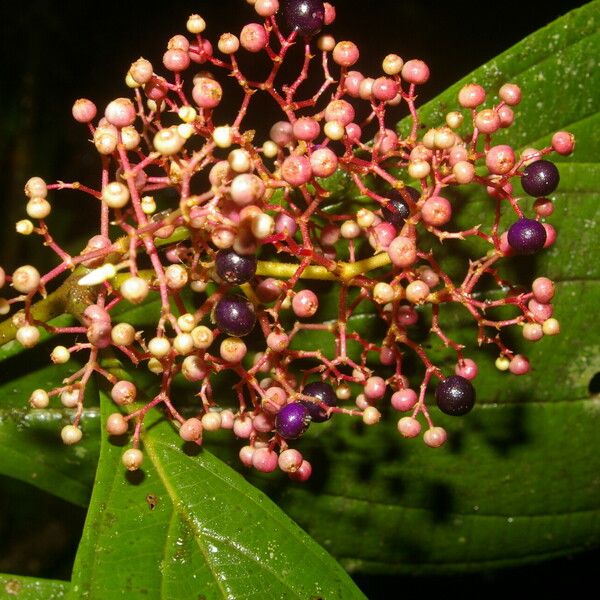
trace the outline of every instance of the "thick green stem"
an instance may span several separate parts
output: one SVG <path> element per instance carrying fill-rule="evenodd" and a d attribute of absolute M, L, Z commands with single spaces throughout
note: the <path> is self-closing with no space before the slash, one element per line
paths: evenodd
<path fill-rule="evenodd" d="M 67 312 L 79 318 L 87 306 L 92 303 L 95 296 L 94 288 L 85 288 L 78 286 L 77 282 L 85 272 L 85 268 L 79 268 L 70 275 L 60 287 L 46 297 L 31 306 L 31 314 L 36 321 L 46 322 Z M 15 315 L 12 316 L 0 323 L 0 346 L 14 339 L 17 329 L 13 322 Z"/>

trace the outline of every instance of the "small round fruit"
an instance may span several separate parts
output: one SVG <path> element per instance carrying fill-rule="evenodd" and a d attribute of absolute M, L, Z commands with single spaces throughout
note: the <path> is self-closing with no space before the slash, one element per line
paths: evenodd
<path fill-rule="evenodd" d="M 522 176 L 521 180 L 522 186 L 526 193 L 532 196 L 537 197 L 546 196 L 554 192 L 558 185 L 560 177 L 557 167 L 551 162 L 547 160 L 538 160 L 527 166 Z"/>
<path fill-rule="evenodd" d="M 300 34 L 310 36 L 317 34 L 322 28 L 324 23 L 325 11 L 323 0 L 284 0 L 283 7 L 283 16 L 289 28 L 297 30 Z"/>
<path fill-rule="evenodd" d="M 521 218 L 511 225 L 508 231 L 508 242 L 511 248 L 516 252 L 520 254 L 532 254 L 542 249 L 546 242 L 547 234 L 543 225 L 539 222 L 531 219 Z"/>
<path fill-rule="evenodd" d="M 389 201 L 382 210 L 384 220 L 399 228 L 403 225 L 405 221 L 410 215 L 410 210 L 408 204 L 402 195 L 399 190 L 392 190 L 392 192 L 388 194 Z M 407 186 L 403 189 L 410 195 L 414 202 L 418 201 L 420 194 L 414 187 Z"/>
<path fill-rule="evenodd" d="M 332 386 L 324 382 L 313 382 L 306 385 L 301 393 L 306 396 L 314 397 L 317 401 L 322 402 L 331 407 L 337 406 L 337 398 Z M 301 402 L 307 409 L 313 422 L 319 423 L 323 422 L 331 418 L 322 407 L 315 403 L 306 400 Z"/>
<path fill-rule="evenodd" d="M 436 389 L 435 394 L 437 404 L 441 411 L 452 416 L 461 416 L 471 411 L 475 403 L 475 391 L 471 383 L 466 379 L 459 375 L 453 375 L 448 377 L 439 384 Z"/>
<path fill-rule="evenodd" d="M 138 470 L 143 462 L 144 456 L 142 452 L 138 449 L 134 448 L 130 448 L 123 453 L 122 458 L 122 464 L 130 471 L 134 471 Z"/>
<path fill-rule="evenodd" d="M 254 327 L 256 320 L 255 308 L 245 297 L 234 295 L 222 297 L 216 305 L 214 314 L 217 326 L 223 331 L 232 336 L 237 337 L 242 337 L 248 335 Z"/>
<path fill-rule="evenodd" d="M 215 258 L 215 268 L 218 275 L 225 282 L 236 285 L 248 282 L 254 277 L 256 271 L 257 263 L 256 257 L 251 255 L 241 255 L 230 249 L 224 249 L 218 251 Z"/>
<path fill-rule="evenodd" d="M 302 402 L 294 402 L 284 406 L 278 413 L 275 419 L 275 429 L 280 436 L 286 439 L 296 439 L 302 436 L 307 429 L 310 423 L 310 414 L 307 407 Z"/>

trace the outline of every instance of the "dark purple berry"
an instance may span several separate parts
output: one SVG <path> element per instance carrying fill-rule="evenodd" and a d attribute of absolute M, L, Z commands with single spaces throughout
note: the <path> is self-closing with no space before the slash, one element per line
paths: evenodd
<path fill-rule="evenodd" d="M 408 204 L 399 190 L 393 189 L 388 195 L 389 200 L 382 210 L 384 220 L 399 228 L 403 225 L 405 221 L 410 215 L 410 209 Z M 414 202 L 417 202 L 420 197 L 419 192 L 414 188 L 410 186 L 406 186 L 404 189 L 410 196 Z"/>
<path fill-rule="evenodd" d="M 325 12 L 324 4 L 322 0 L 284 0 L 283 7 L 283 16 L 289 28 L 293 30 L 297 30 L 300 34 L 310 36 L 317 34 L 323 27 Z"/>
<path fill-rule="evenodd" d="M 298 402 L 294 402 L 283 406 L 276 416 L 275 421 L 275 429 L 280 436 L 286 439 L 296 439 L 302 436 L 307 429 L 310 423 L 310 415 L 308 409 L 303 403 Z"/>
<path fill-rule="evenodd" d="M 543 249 L 547 236 L 544 226 L 539 222 L 531 219 L 521 218 L 511 225 L 508 231 L 508 243 L 514 251 L 520 254 L 531 254 Z"/>
<path fill-rule="evenodd" d="M 471 411 L 475 403 L 475 391 L 469 380 L 459 375 L 453 375 L 448 377 L 439 384 L 436 389 L 435 394 L 437 404 L 441 411 L 452 416 L 461 416 Z"/>
<path fill-rule="evenodd" d="M 257 265 L 257 261 L 255 255 L 240 255 L 230 249 L 223 249 L 218 251 L 215 257 L 215 269 L 219 277 L 224 281 L 228 283 L 238 285 L 250 281 L 255 275 Z"/>
<path fill-rule="evenodd" d="M 250 333 L 254 326 L 256 321 L 256 314 L 253 306 L 245 297 L 234 295 L 226 296 L 217 302 L 214 313 L 214 317 L 217 325 L 220 329 L 230 335 L 238 337 L 242 337 Z"/>
<path fill-rule="evenodd" d="M 322 402 L 331 407 L 337 406 L 337 398 L 331 385 L 324 382 L 314 382 L 306 385 L 301 394 L 313 397 L 318 401 Z M 301 402 L 308 410 L 312 421 L 319 423 L 326 421 L 330 418 L 324 409 L 314 402 L 308 401 Z"/>
<path fill-rule="evenodd" d="M 521 179 L 522 186 L 526 193 L 531 196 L 538 197 L 545 196 L 554 192 L 558 185 L 560 177 L 557 167 L 551 162 L 547 160 L 538 160 L 526 167 Z"/>

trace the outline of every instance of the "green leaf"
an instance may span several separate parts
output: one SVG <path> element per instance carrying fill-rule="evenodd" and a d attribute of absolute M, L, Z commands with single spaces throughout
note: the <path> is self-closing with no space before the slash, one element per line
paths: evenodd
<path fill-rule="evenodd" d="M 63 408 L 55 396 L 49 408 L 42 410 L 31 410 L 28 401 L 31 392 L 38 388 L 49 390 L 61 384 L 62 380 L 79 367 L 75 364 L 53 365 L 48 358 L 53 344 L 41 344 L 34 350 L 28 351 L 26 362 L 11 341 L 0 349 L 2 370 L 0 377 L 0 448 L 0 474 L 17 478 L 76 504 L 86 506 L 90 495 L 99 449 L 99 406 L 94 387 L 90 385 L 86 397 L 86 408 L 82 419 L 83 441 L 76 446 L 66 447 L 60 439 L 61 428 L 70 422 L 73 411 Z"/>
<path fill-rule="evenodd" d="M 450 430 L 447 447 L 432 451 L 417 440 L 401 440 L 394 425 L 399 415 L 388 414 L 385 423 L 368 430 L 341 417 L 310 431 L 300 449 L 316 465 L 312 483 L 305 487 L 267 484 L 273 499 L 350 570 L 364 572 L 450 572 L 523 563 L 600 546 L 600 456 L 595 446 L 600 423 L 600 399 L 590 382 L 600 371 L 600 330 L 595 323 L 600 297 L 600 265 L 598 231 L 600 220 L 600 103 L 600 70 L 596 67 L 600 52 L 600 2 L 596 1 L 547 26 L 479 69 L 420 110 L 427 128 L 442 125 L 445 112 L 457 108 L 457 90 L 472 80 L 493 91 L 509 80 L 523 86 L 523 101 L 516 109 L 515 124 L 496 138 L 520 148 L 547 145 L 553 132 L 566 128 L 578 137 L 573 157 L 556 157 L 561 175 L 554 214 L 549 220 L 560 232 L 555 247 L 536 258 L 516 258 L 506 267 L 511 276 L 528 285 L 537 275 L 548 275 L 558 282 L 554 313 L 562 323 L 561 335 L 532 344 L 521 341 L 519 331 L 512 332 L 511 344 L 530 356 L 534 372 L 521 378 L 496 371 L 493 350 L 476 348 L 476 330 L 466 311 L 440 310 L 445 333 L 469 346 L 467 354 L 478 362 L 481 372 L 475 381 L 479 405 L 468 417 L 453 419 L 433 410 L 434 421 Z M 472 186 L 457 216 L 457 223 L 490 223 L 493 204 Z M 447 242 L 446 266 L 457 271 L 466 269 L 466 255 L 453 252 L 466 244 Z M 443 349 L 431 349 L 449 373 L 453 363 Z"/>
<path fill-rule="evenodd" d="M 87 520 L 74 568 L 70 598 L 108 599 L 145 597 L 182 600 L 202 598 L 247 598 L 259 594 L 275 598 L 364 598 L 340 566 L 263 494 L 207 451 L 199 449 L 184 451 L 172 426 L 155 413 L 146 416 L 144 440 L 145 461 L 142 471 L 127 475 L 119 460 L 124 449 L 103 437 L 98 472 Z M 110 399 L 102 397 L 104 419 L 111 410 Z"/>
<path fill-rule="evenodd" d="M 59 600 L 65 598 L 69 586 L 69 582 L 42 579 L 6 574 L 0 574 L 0 598 L 8 600 L 12 599 L 19 600 Z"/>

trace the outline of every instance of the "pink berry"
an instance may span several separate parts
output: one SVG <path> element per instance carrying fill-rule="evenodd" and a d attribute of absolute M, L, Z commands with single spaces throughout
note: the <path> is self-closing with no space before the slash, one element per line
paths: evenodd
<path fill-rule="evenodd" d="M 419 304 L 423 302 L 429 295 L 431 290 L 427 284 L 423 281 L 419 280 L 416 280 L 410 283 L 409 283 L 405 290 L 405 296 L 408 301 L 414 304 Z"/>
<path fill-rule="evenodd" d="M 537 277 L 532 284 L 532 290 L 534 297 L 539 303 L 548 304 L 552 299 L 554 297 L 555 291 L 554 283 L 549 278 L 543 277 Z"/>
<path fill-rule="evenodd" d="M 252 467 L 252 461 L 253 455 L 255 451 L 252 446 L 247 445 L 242 447 L 239 452 L 239 456 L 240 460 L 244 466 L 248 467 Z"/>
<path fill-rule="evenodd" d="M 163 56 L 163 65 L 170 71 L 177 73 L 184 71 L 189 67 L 191 60 L 188 52 L 181 49 L 174 48 L 166 51 Z"/>
<path fill-rule="evenodd" d="M 509 105 L 512 106 L 518 105 L 521 100 L 522 94 L 521 90 L 518 85 L 507 83 L 502 86 L 499 91 L 499 98 Z"/>
<path fill-rule="evenodd" d="M 291 217 L 283 213 L 279 214 L 275 222 L 275 233 L 285 233 L 290 237 L 294 235 L 297 230 L 297 224 L 295 220 Z"/>
<path fill-rule="evenodd" d="M 254 416 L 253 420 L 253 424 L 254 430 L 260 433 L 268 433 L 274 429 L 274 421 L 271 415 L 267 414 L 263 412 L 261 412 Z"/>
<path fill-rule="evenodd" d="M 375 135 L 374 142 L 374 146 L 382 153 L 386 153 L 396 149 L 398 144 L 398 138 L 397 134 L 393 131 L 389 129 L 385 129 L 382 134 L 381 130 Z"/>
<path fill-rule="evenodd" d="M 568 155 L 572 153 L 574 149 L 575 144 L 575 140 L 574 136 L 570 133 L 565 131 L 561 131 L 554 134 L 551 142 L 553 150 L 559 154 L 564 155 Z"/>
<path fill-rule="evenodd" d="M 319 304 L 316 294 L 310 290 L 305 289 L 295 294 L 292 300 L 292 308 L 297 317 L 304 318 L 312 317 L 317 311 Z"/>
<path fill-rule="evenodd" d="M 418 396 L 414 390 L 409 388 L 405 388 L 397 391 L 392 395 L 391 400 L 392 407 L 396 410 L 401 411 L 408 411 L 412 409 L 416 404 L 418 400 Z"/>
<path fill-rule="evenodd" d="M 270 132 L 270 139 L 278 145 L 283 147 L 292 142 L 293 138 L 293 130 L 292 126 L 289 122 L 285 121 L 278 121 L 271 127 Z"/>
<path fill-rule="evenodd" d="M 552 317 L 553 311 L 553 306 L 550 304 L 539 303 L 536 299 L 531 299 L 528 304 L 528 308 L 534 316 L 537 321 L 543 322 Z"/>
<path fill-rule="evenodd" d="M 206 109 L 213 109 L 220 104 L 223 94 L 222 86 L 215 80 L 208 77 L 200 77 L 195 80 L 195 84 L 192 90 L 192 96 L 197 106 Z"/>
<path fill-rule="evenodd" d="M 466 358 L 457 363 L 455 367 L 455 374 L 460 376 L 466 379 L 470 380 L 474 379 L 477 375 L 478 371 L 478 367 L 476 363 L 472 359 Z"/>
<path fill-rule="evenodd" d="M 328 2 L 324 2 L 324 24 L 329 25 L 335 21 L 336 15 L 336 10 L 334 6 Z"/>
<path fill-rule="evenodd" d="M 306 141 L 311 141 L 318 137 L 321 128 L 319 124 L 315 119 L 308 117 L 301 117 L 293 124 L 293 134 L 296 139 Z"/>
<path fill-rule="evenodd" d="M 95 117 L 97 113 L 97 109 L 94 103 L 87 99 L 84 98 L 76 100 L 72 108 L 72 114 L 75 120 L 80 123 L 88 123 L 92 121 Z"/>
<path fill-rule="evenodd" d="M 289 339 L 288 335 L 282 332 L 274 332 L 276 331 L 270 333 L 267 337 L 267 344 L 270 349 L 276 352 L 282 352 L 287 348 L 289 343 Z"/>
<path fill-rule="evenodd" d="M 436 227 L 444 225 L 449 221 L 452 215 L 452 208 L 450 203 L 447 199 L 440 196 L 433 196 L 426 200 L 422 207 L 421 213 L 424 222 L 429 225 Z"/>
<path fill-rule="evenodd" d="M 543 337 L 543 331 L 542 326 L 538 323 L 526 323 L 523 327 L 522 332 L 523 338 L 529 341 L 537 341 Z"/>
<path fill-rule="evenodd" d="M 168 88 L 166 80 L 164 78 L 156 76 L 152 76 L 149 80 L 144 87 L 144 91 L 148 99 L 153 100 L 157 102 L 162 100 L 166 96 L 168 92 Z"/>
<path fill-rule="evenodd" d="M 446 442 L 447 438 L 447 432 L 441 427 L 432 427 L 425 432 L 423 438 L 426 445 L 430 447 L 435 448 L 442 446 Z"/>
<path fill-rule="evenodd" d="M 288 396 L 287 392 L 282 388 L 278 386 L 271 386 L 266 389 L 262 403 L 262 408 L 266 411 L 272 414 L 276 414 L 282 407 L 286 405 Z"/>
<path fill-rule="evenodd" d="M 546 240 L 543 246 L 544 248 L 548 248 L 555 243 L 557 236 L 557 232 L 555 228 L 551 224 L 547 223 L 542 223 L 546 233 Z"/>
<path fill-rule="evenodd" d="M 506 106 L 501 106 L 503 107 L 498 108 L 498 114 L 500 121 L 500 125 L 502 128 L 506 128 L 510 126 L 514 121 L 514 111 L 510 107 Z"/>
<path fill-rule="evenodd" d="M 489 109 L 484 109 L 478 113 L 475 117 L 474 123 L 479 131 L 485 134 L 491 134 L 497 131 L 500 127 L 500 119 L 496 111 Z"/>
<path fill-rule="evenodd" d="M 247 51 L 255 53 L 261 51 L 268 44 L 268 35 L 263 25 L 256 23 L 251 23 L 244 26 L 240 34 L 240 43 Z"/>
<path fill-rule="evenodd" d="M 279 4 L 278 0 L 256 0 L 255 4 L 254 4 L 256 12 L 261 16 L 266 18 L 275 15 L 279 9 Z"/>
<path fill-rule="evenodd" d="M 302 464 L 303 460 L 302 454 L 298 451 L 294 449 L 288 449 L 280 453 L 278 460 L 279 468 L 283 471 L 287 473 L 295 473 L 299 469 Z"/>
<path fill-rule="evenodd" d="M 235 418 L 233 425 L 233 431 L 236 437 L 240 438 L 245 439 L 249 438 L 254 430 L 252 418 L 246 415 L 242 415 L 242 416 Z"/>
<path fill-rule="evenodd" d="M 303 156 L 290 156 L 284 160 L 281 169 L 281 174 L 284 180 L 291 185 L 296 186 L 300 186 L 306 184 L 312 178 L 312 172 L 311 163 L 307 157 Z"/>
<path fill-rule="evenodd" d="M 213 54 L 213 50 L 212 45 L 208 39 L 202 39 L 200 46 L 190 46 L 189 54 L 191 61 L 196 62 L 194 63 L 202 64 L 211 58 Z"/>
<path fill-rule="evenodd" d="M 329 148 L 320 148 L 311 153 L 310 159 L 310 166 L 314 175 L 318 177 L 329 177 L 337 170 L 338 164 L 338 159 L 335 153 Z"/>
<path fill-rule="evenodd" d="M 517 354 L 511 360 L 509 364 L 509 370 L 512 374 L 517 375 L 523 375 L 529 372 L 530 368 L 530 364 L 527 358 L 523 355 Z"/>
<path fill-rule="evenodd" d="M 386 384 L 384 379 L 378 376 L 372 376 L 367 379 L 364 386 L 364 393 L 367 399 L 373 401 L 379 400 L 384 396 L 386 388 Z"/>
<path fill-rule="evenodd" d="M 373 82 L 372 93 L 375 99 L 382 101 L 389 101 L 394 99 L 398 93 L 399 89 L 399 84 L 393 79 L 386 77 L 379 77 Z"/>
<path fill-rule="evenodd" d="M 411 266 L 416 261 L 417 255 L 416 245 L 413 239 L 403 236 L 399 236 L 394 238 L 387 249 L 387 251 L 393 264 L 401 268 L 405 268 Z"/>
<path fill-rule="evenodd" d="M 345 126 L 354 120 L 355 114 L 354 108 L 352 106 L 349 102 L 339 99 L 341 100 L 335 100 L 331 102 L 326 106 L 324 115 L 326 121 L 337 121 L 341 123 Z"/>
<path fill-rule="evenodd" d="M 514 250 L 508 241 L 508 232 L 503 232 L 500 237 L 500 245 L 499 243 L 500 251 L 506 256 L 510 256 L 514 254 Z"/>
<path fill-rule="evenodd" d="M 486 165 L 492 174 L 504 175 L 510 172 L 513 168 L 515 164 L 515 154 L 512 148 L 507 145 L 499 145 L 491 148 L 486 155 Z"/>
<path fill-rule="evenodd" d="M 418 321 L 418 314 L 416 310 L 411 306 L 407 305 L 402 305 L 398 307 L 397 314 L 397 322 L 399 326 L 405 328 L 412 325 L 416 324 Z"/>
<path fill-rule="evenodd" d="M 382 365 L 390 366 L 394 364 L 396 360 L 396 357 L 394 352 L 391 348 L 385 347 L 380 351 L 379 360 Z"/>
<path fill-rule="evenodd" d="M 278 298 L 282 290 L 280 282 L 273 278 L 267 278 L 259 283 L 256 288 L 256 292 L 261 302 L 266 303 L 272 302 Z M 289 235 L 293 235 L 292 231 Z"/>
<path fill-rule="evenodd" d="M 484 88 L 477 84 L 467 84 L 459 91 L 458 100 L 460 105 L 465 108 L 469 108 L 473 109 L 476 108 L 484 102 L 486 94 Z"/>
<path fill-rule="evenodd" d="M 114 385 L 111 391 L 111 397 L 115 403 L 122 406 L 130 404 L 136 400 L 137 390 L 133 383 L 125 380 L 121 380 Z"/>
<path fill-rule="evenodd" d="M 396 229 L 392 223 L 386 222 L 380 222 L 371 231 L 369 235 L 369 242 L 374 249 L 389 249 L 390 246 L 396 235 Z"/>
<path fill-rule="evenodd" d="M 195 418 L 190 418 L 183 422 L 179 430 L 179 434 L 181 438 L 185 441 L 189 442 L 193 442 L 199 440 L 202 435 L 202 423 L 199 419 Z"/>
<path fill-rule="evenodd" d="M 336 44 L 333 51 L 333 58 L 334 62 L 343 67 L 349 67 L 353 65 L 358 61 L 359 55 L 359 49 L 352 41 L 341 41 Z"/>
<path fill-rule="evenodd" d="M 307 460 L 303 460 L 298 470 L 293 473 L 289 474 L 290 478 L 296 481 L 303 482 L 307 481 L 310 477 L 312 473 L 312 466 Z"/>
<path fill-rule="evenodd" d="M 421 425 L 418 420 L 412 417 L 402 417 L 398 422 L 397 427 L 402 436 L 409 438 L 412 438 L 418 436 L 421 430 Z"/>
<path fill-rule="evenodd" d="M 402 79 L 412 84 L 420 85 L 425 83 L 429 78 L 430 73 L 429 68 L 425 62 L 415 59 L 413 59 L 406 62 L 402 68 L 401 75 Z"/>
<path fill-rule="evenodd" d="M 278 464 L 278 457 L 276 453 L 268 448 L 256 448 L 252 457 L 252 464 L 254 468 L 261 472 L 269 473 L 275 470 Z"/>
<path fill-rule="evenodd" d="M 362 132 L 361 128 L 358 124 L 354 123 L 349 123 L 346 127 L 346 134 L 348 138 L 351 142 L 359 142 L 362 136 Z"/>
<path fill-rule="evenodd" d="M 249 204 L 254 204 L 261 200 L 265 193 L 265 186 L 262 180 L 257 175 L 246 173 L 235 176 L 231 183 L 230 192 L 231 199 L 239 206 L 245 206 Z"/>
<path fill-rule="evenodd" d="M 120 413 L 113 413 L 107 418 L 106 427 L 106 431 L 111 435 L 118 436 L 122 435 L 126 433 L 128 429 L 128 424 L 124 416 Z"/>
<path fill-rule="evenodd" d="M 361 82 L 365 79 L 364 75 L 357 71 L 349 71 L 346 76 L 344 83 L 344 89 L 351 97 L 358 98 L 360 95 L 359 91 Z"/>

